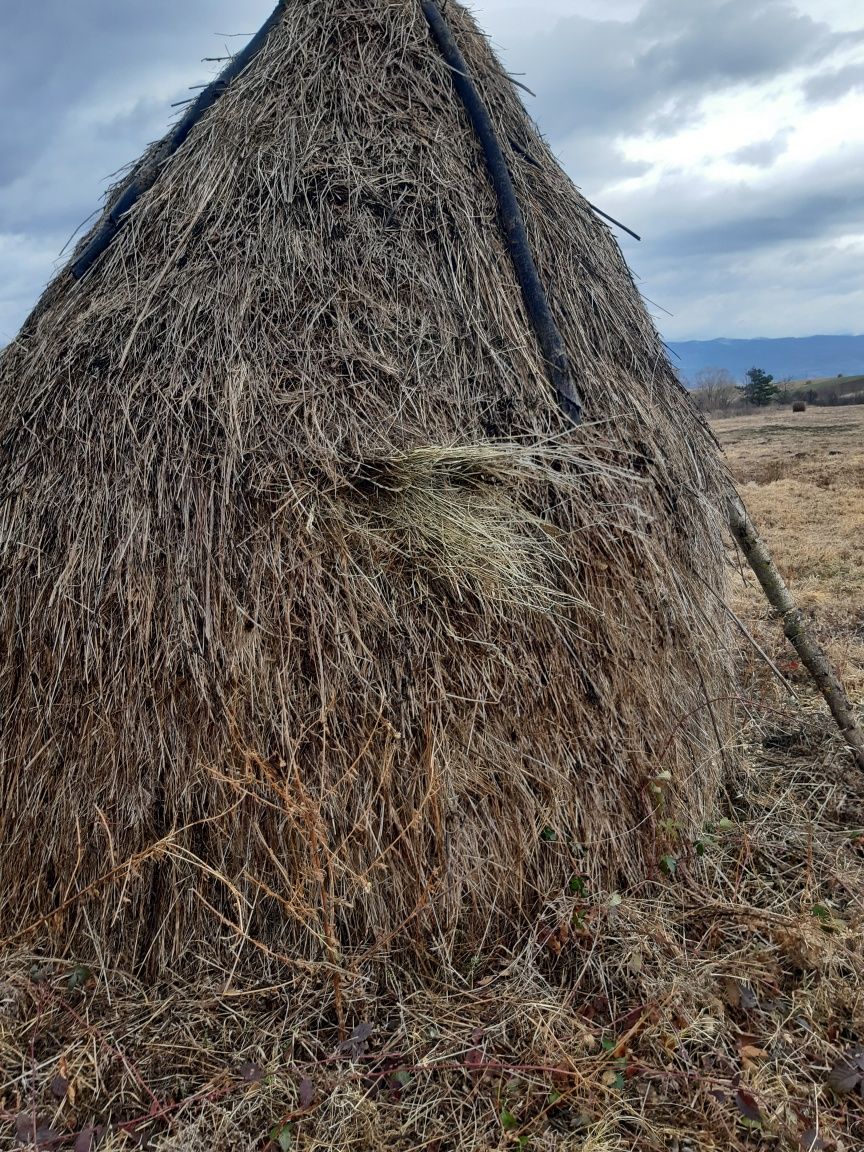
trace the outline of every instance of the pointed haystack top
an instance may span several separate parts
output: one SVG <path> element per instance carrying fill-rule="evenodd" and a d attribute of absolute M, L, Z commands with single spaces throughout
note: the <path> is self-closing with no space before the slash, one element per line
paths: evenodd
<path fill-rule="evenodd" d="M 418 939 L 451 950 L 507 937 L 559 898 L 577 870 L 636 880 L 652 869 L 659 849 L 652 778 L 662 778 L 664 811 L 686 831 L 711 803 L 725 722 L 727 659 L 716 639 L 723 565 L 715 504 L 721 476 L 713 446 L 676 381 L 614 241 L 551 157 L 471 18 L 454 2 L 444 10 L 511 174 L 533 262 L 586 410 L 579 430 L 565 414 L 475 128 L 418 0 L 295 0 L 276 16 L 258 51 L 171 151 L 157 144 L 134 172 L 140 194 L 115 230 L 100 223 L 56 281 L 0 364 L 0 933 L 49 932 L 54 949 L 97 941 L 100 956 L 160 962 L 254 939 L 257 950 L 311 960 Z"/>

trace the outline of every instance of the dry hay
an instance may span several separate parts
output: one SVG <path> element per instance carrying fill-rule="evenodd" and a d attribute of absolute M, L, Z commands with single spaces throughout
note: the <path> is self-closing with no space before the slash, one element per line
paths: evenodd
<path fill-rule="evenodd" d="M 95 268 L 78 284 L 62 273 L 0 363 L 0 749 L 0 933 L 7 943 L 151 974 L 221 956 L 241 971 L 284 961 L 305 974 L 342 972 L 345 956 L 385 957 L 415 945 L 447 966 L 518 936 L 562 896 L 584 857 L 593 882 L 618 886 L 655 876 L 669 836 L 655 815 L 659 787 L 674 827 L 693 834 L 713 806 L 728 727 L 729 665 L 719 600 L 724 588 L 716 504 L 722 474 L 713 444 L 675 379 L 615 242 L 551 157 L 472 20 L 455 4 L 447 12 L 507 149 L 537 262 L 587 402 L 587 424 L 573 432 L 557 412 L 504 246 L 477 146 L 414 0 L 312 0 L 292 5 L 260 56 L 192 132 Z"/>
<path fill-rule="evenodd" d="M 142 1146 L 157 1152 L 280 1149 L 371 1152 L 378 1149 L 477 1152 L 510 1147 L 561 1152 L 742 1152 L 752 1148 L 854 1152 L 864 1142 L 863 1063 L 856 1058 L 864 1039 L 864 794 L 821 715 L 787 707 L 754 717 L 746 730 L 748 752 L 718 816 L 693 841 L 676 834 L 674 874 L 625 894 L 591 888 L 587 866 L 573 890 L 528 934 L 480 952 L 458 969 L 397 978 L 359 956 L 344 956 L 341 1027 L 331 981 L 275 962 L 262 985 L 211 967 L 195 986 L 170 976 L 149 987 L 118 971 L 25 954 L 7 957 L 0 979 L 0 1149 L 38 1131 L 44 1148 L 95 1147 L 111 1152 Z"/>

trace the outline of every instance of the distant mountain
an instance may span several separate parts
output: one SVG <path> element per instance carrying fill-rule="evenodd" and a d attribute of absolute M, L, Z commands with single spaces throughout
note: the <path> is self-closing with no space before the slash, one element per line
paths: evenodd
<path fill-rule="evenodd" d="M 672 352 L 672 361 L 682 378 L 691 381 L 699 370 L 709 368 L 725 368 L 737 379 L 742 379 L 747 370 L 756 366 L 774 375 L 776 379 L 790 378 L 800 380 L 864 373 L 864 335 L 854 336 L 816 336 L 797 338 L 718 339 L 705 341 L 670 342 L 668 346 Z"/>

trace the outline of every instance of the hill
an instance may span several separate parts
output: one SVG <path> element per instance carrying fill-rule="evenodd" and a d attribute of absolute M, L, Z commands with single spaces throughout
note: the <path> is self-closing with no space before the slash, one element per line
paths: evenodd
<path fill-rule="evenodd" d="M 803 380 L 864 373 L 864 336 L 817 335 L 803 338 L 759 338 L 742 340 L 718 338 L 714 340 L 673 342 L 669 343 L 675 365 L 683 378 L 690 380 L 703 368 L 725 368 L 737 379 L 742 378 L 745 372 L 754 365 L 764 368 L 778 379 L 789 378 Z"/>

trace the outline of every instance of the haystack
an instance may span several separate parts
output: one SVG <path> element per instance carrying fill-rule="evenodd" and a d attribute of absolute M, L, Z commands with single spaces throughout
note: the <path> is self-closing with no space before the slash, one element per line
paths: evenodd
<path fill-rule="evenodd" d="M 721 467 L 712 441 L 676 379 L 613 237 L 556 163 L 472 18 L 455 2 L 442 7 L 506 159 L 536 265 L 585 411 L 579 428 L 556 401 L 554 380 L 502 229 L 502 211 L 472 122 L 418 0 L 304 0 L 280 7 L 248 55 L 184 128 L 148 151 L 0 360 L 0 936 L 58 952 L 157 970 L 204 955 L 333 965 L 346 947 L 370 957 L 422 947 L 450 960 L 504 938 L 571 898 L 586 875 L 624 886 L 656 874 L 671 829 L 684 838 L 701 826 L 713 803 L 728 725 L 729 659 L 722 641 Z"/>

